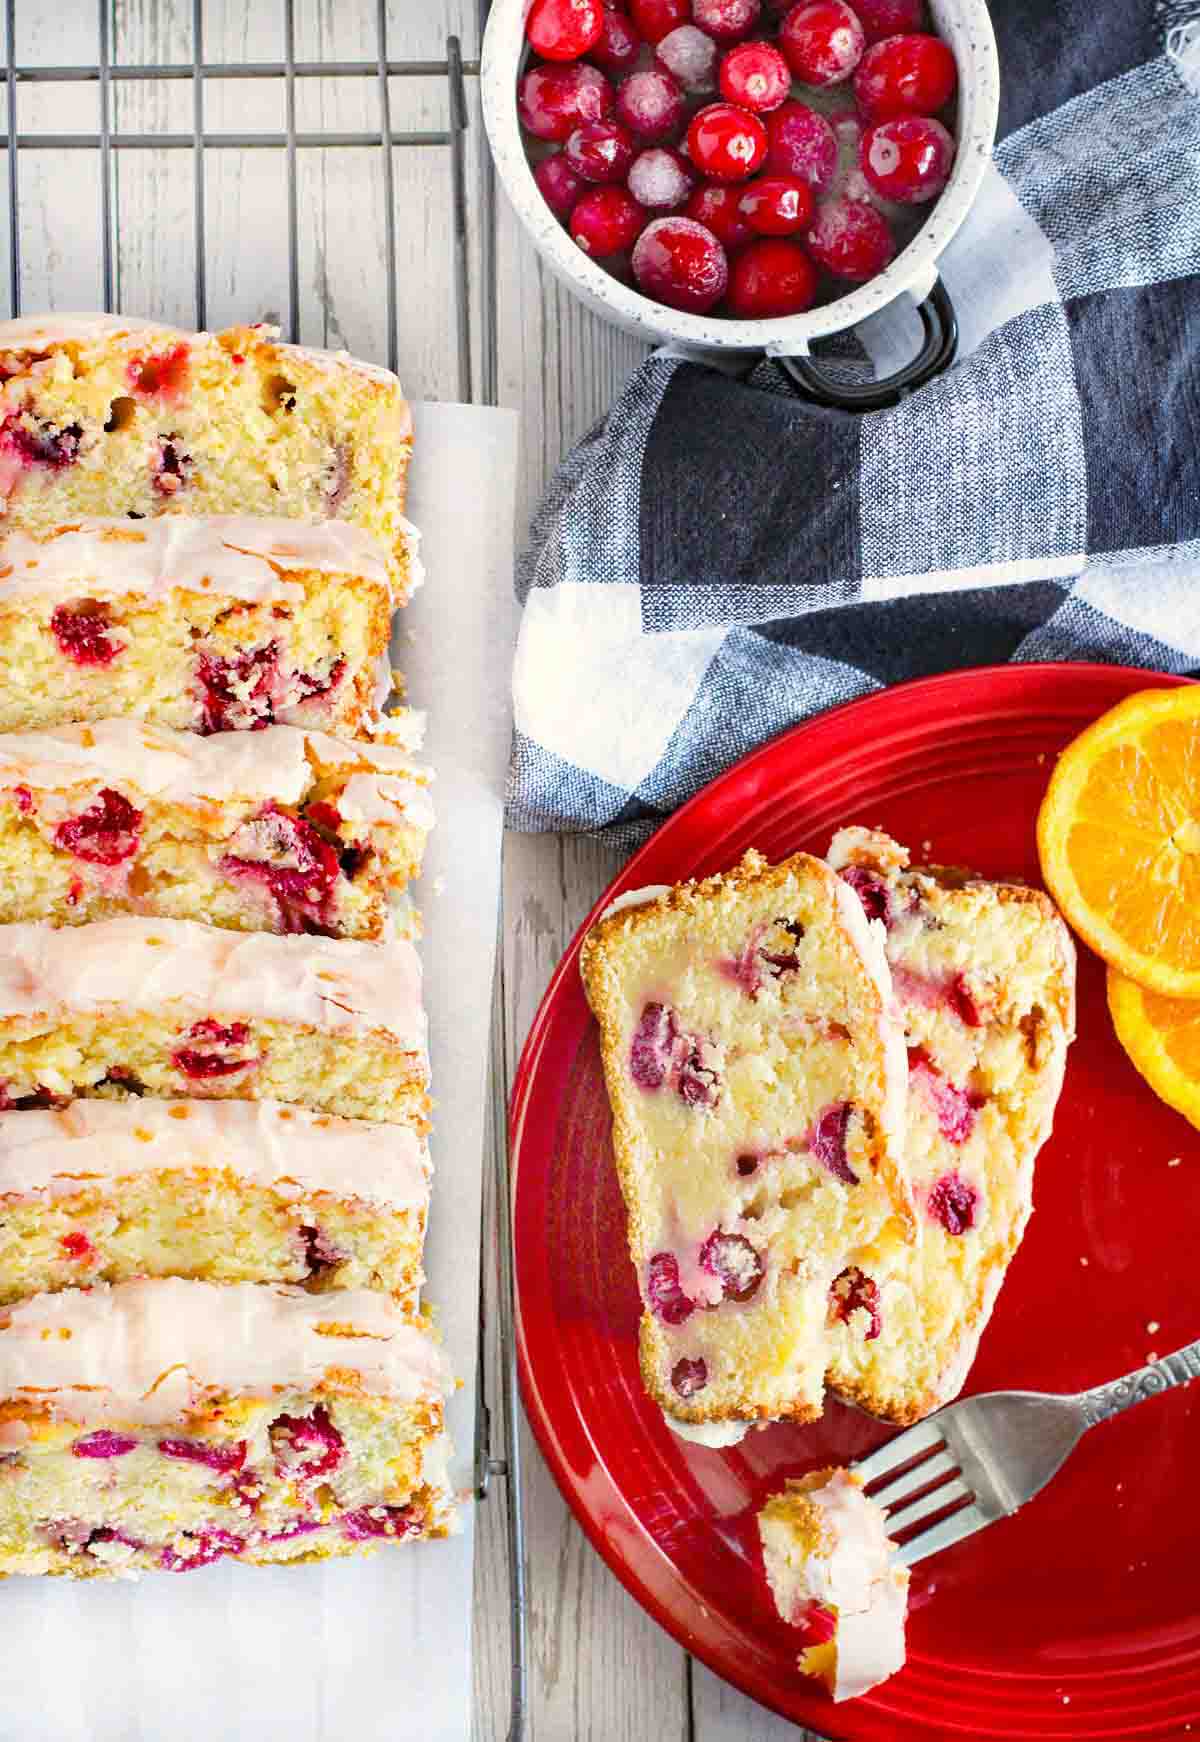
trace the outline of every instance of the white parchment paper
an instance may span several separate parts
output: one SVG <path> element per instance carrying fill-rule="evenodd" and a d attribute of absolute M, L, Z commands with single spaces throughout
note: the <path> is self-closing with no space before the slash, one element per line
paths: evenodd
<path fill-rule="evenodd" d="M 465 1506 L 463 1535 L 446 1542 L 403 1546 L 368 1560 L 279 1570 L 219 1565 L 189 1574 L 146 1576 L 138 1584 L 14 1579 L 0 1582 L 0 1739 L 4 1742 L 466 1742 L 470 1732 L 473 1506 Z M 508 678 L 515 627 L 512 576 L 516 414 L 468 406 L 418 405 L 408 513 L 422 530 L 427 584 L 398 622 L 393 661 L 407 674 L 410 701 L 430 712 L 425 757 L 435 768 L 438 819 L 417 896 L 425 916 L 424 962 L 436 1104 L 433 1207 L 426 1256 L 427 1290 L 462 1388 L 449 1406 L 456 1486 L 472 1487 L 481 1177 L 492 980 L 498 911 L 502 784 L 509 739 Z"/>

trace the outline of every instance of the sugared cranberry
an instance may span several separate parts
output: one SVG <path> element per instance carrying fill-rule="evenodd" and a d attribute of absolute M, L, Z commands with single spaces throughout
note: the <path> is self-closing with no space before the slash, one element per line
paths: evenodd
<path fill-rule="evenodd" d="M 600 0 L 534 0 L 526 19 L 526 35 L 534 50 L 546 59 L 553 61 L 572 61 L 589 52 L 600 40 L 603 22 L 603 8 Z"/>
<path fill-rule="evenodd" d="M 651 1257 L 647 1269 L 645 1289 L 647 1301 L 652 1313 L 667 1325 L 676 1326 L 686 1321 L 695 1310 L 695 1303 L 683 1290 L 680 1283 L 678 1260 L 670 1252 L 658 1252 Z"/>
<path fill-rule="evenodd" d="M 834 1103 L 822 1112 L 807 1135 L 806 1145 L 813 1158 L 834 1177 L 849 1185 L 856 1185 L 860 1182 L 848 1162 L 847 1135 L 852 1108 L 850 1103 Z"/>
<path fill-rule="evenodd" d="M 165 1570 L 176 1572 L 193 1570 L 212 1564 L 227 1555 L 239 1553 L 245 1545 L 242 1539 L 224 1529 L 214 1528 L 195 1533 L 183 1532 L 184 1539 L 196 1544 L 192 1552 L 181 1554 L 173 1545 L 162 1549 L 159 1565 Z"/>
<path fill-rule="evenodd" d="M 583 180 L 595 184 L 615 183 L 624 179 L 634 159 L 635 146 L 632 134 L 617 121 L 588 122 L 573 131 L 565 145 L 563 155 L 570 169 Z"/>
<path fill-rule="evenodd" d="M 728 182 L 745 180 L 761 166 L 766 156 L 768 137 L 764 124 L 752 112 L 730 103 L 715 103 L 701 109 L 693 118 L 688 129 L 687 141 L 689 154 L 700 173 L 714 180 Z"/>
<path fill-rule="evenodd" d="M 849 1323 L 854 1312 L 861 1310 L 869 1314 L 869 1323 L 864 1335 L 864 1341 L 876 1340 L 881 1332 L 880 1292 L 877 1283 L 856 1266 L 851 1266 L 840 1273 L 830 1288 L 830 1311 L 833 1321 Z"/>
<path fill-rule="evenodd" d="M 924 203 L 937 197 L 947 184 L 953 164 L 955 144 L 947 129 L 934 119 L 911 116 L 894 118 L 871 126 L 863 137 L 861 148 L 862 169 L 869 183 L 884 199 L 903 204 Z"/>
<path fill-rule="evenodd" d="M 685 108 L 684 92 L 677 81 L 661 67 L 653 67 L 632 73 L 620 86 L 616 97 L 616 112 L 620 120 L 643 140 L 658 141 L 676 132 L 682 125 Z"/>
<path fill-rule="evenodd" d="M 842 199 L 825 202 L 820 205 L 805 238 L 809 250 L 818 263 L 832 276 L 854 282 L 865 282 L 884 270 L 895 256 L 895 242 L 887 221 L 877 209 L 864 200 Z"/>
<path fill-rule="evenodd" d="M 671 1383 L 678 1394 L 685 1399 L 692 1397 L 706 1386 L 708 1377 L 707 1365 L 703 1358 L 694 1359 L 682 1358 L 676 1362 L 671 1372 Z"/>
<path fill-rule="evenodd" d="M 728 285 L 728 267 L 724 251 L 712 232 L 689 218 L 674 216 L 655 220 L 643 232 L 634 248 L 632 266 L 639 287 L 648 295 L 670 307 L 693 313 L 705 313 L 721 300 Z"/>
<path fill-rule="evenodd" d="M 220 860 L 220 870 L 229 877 L 263 883 L 276 901 L 281 929 L 291 933 L 328 930 L 333 921 L 330 906 L 340 870 L 338 848 L 326 839 L 306 818 L 293 816 L 272 801 L 239 829 L 230 842 L 232 851 Z"/>
<path fill-rule="evenodd" d="M 300 1417 L 281 1415 L 272 1423 L 269 1432 L 278 1474 L 285 1479 L 313 1480 L 335 1470 L 342 1460 L 344 1449 L 343 1436 L 331 1421 L 324 1405 L 318 1404 L 308 1416 Z"/>
<path fill-rule="evenodd" d="M 35 417 L 29 412 L 17 412 L 9 415 L 0 427 L 0 452 L 11 454 L 25 466 L 41 465 L 57 471 L 74 464 L 78 460 L 83 434 L 82 426 L 74 423 L 61 427 Z"/>
<path fill-rule="evenodd" d="M 780 47 L 796 78 L 803 83 L 817 87 L 834 86 L 852 76 L 862 57 L 865 44 L 864 32 L 855 12 L 844 0 L 811 0 L 788 11 L 780 27 L 779 40 Z"/>
<path fill-rule="evenodd" d="M 583 193 L 585 184 L 571 169 L 561 152 L 542 160 L 533 171 L 534 179 L 548 206 L 561 223 L 567 223 L 577 201 Z"/>
<path fill-rule="evenodd" d="M 109 1430 L 95 1430 L 75 1440 L 71 1447 L 72 1455 L 80 1458 L 101 1460 L 124 1456 L 137 1449 L 140 1443 L 135 1437 Z"/>
<path fill-rule="evenodd" d="M 882 921 L 887 927 L 891 918 L 891 903 L 889 887 L 885 879 L 877 873 L 859 865 L 849 865 L 840 871 L 841 878 L 857 895 L 868 919 Z"/>
<path fill-rule="evenodd" d="M 200 731 L 205 734 L 234 729 L 262 729 L 274 719 L 274 705 L 271 692 L 278 676 L 278 644 L 273 642 L 264 647 L 247 650 L 235 656 L 225 657 L 201 651 L 197 656 L 196 680 L 202 699 Z"/>
<path fill-rule="evenodd" d="M 872 44 L 893 35 L 921 30 L 924 24 L 924 0 L 854 0 L 854 8 L 862 26 L 867 43 Z"/>
<path fill-rule="evenodd" d="M 690 0 L 630 0 L 629 11 L 635 26 L 643 38 L 652 44 L 656 44 L 671 31 L 690 20 Z"/>
<path fill-rule="evenodd" d="M 420 1519 L 411 1507 L 374 1506 L 355 1509 L 344 1513 L 339 1521 L 342 1533 L 348 1540 L 359 1541 L 375 1538 L 401 1538 L 415 1534 L 420 1531 Z"/>
<path fill-rule="evenodd" d="M 60 1245 L 66 1257 L 75 1262 L 90 1262 L 96 1255 L 95 1247 L 87 1234 L 79 1230 L 74 1230 L 60 1237 Z"/>
<path fill-rule="evenodd" d="M 692 24 L 685 24 L 672 31 L 660 41 L 656 51 L 656 59 L 687 93 L 695 95 L 711 92 L 716 89 L 718 50 L 712 38 Z"/>
<path fill-rule="evenodd" d="M 761 12 L 761 0 L 693 0 L 692 11 L 695 24 L 719 43 L 736 43 L 748 36 L 758 22 Z"/>
<path fill-rule="evenodd" d="M 101 601 L 84 599 L 75 604 L 57 606 L 51 617 L 51 628 L 62 653 L 81 666 L 105 667 L 124 649 L 106 633 L 112 624 L 108 607 Z"/>
<path fill-rule="evenodd" d="M 810 308 L 817 294 L 819 277 L 811 261 L 797 242 L 763 237 L 745 248 L 733 259 L 726 302 L 729 313 L 739 319 L 781 318 Z"/>
<path fill-rule="evenodd" d="M 795 176 L 806 181 L 818 194 L 830 185 L 837 167 L 838 145 L 834 130 L 826 118 L 801 102 L 787 100 L 768 117 L 768 170 L 773 174 Z"/>
<path fill-rule="evenodd" d="M 749 1240 L 742 1235 L 718 1230 L 711 1234 L 701 1247 L 699 1258 L 700 1266 L 720 1280 L 725 1299 L 741 1302 L 749 1301 L 760 1288 L 765 1272 L 762 1256 Z"/>
<path fill-rule="evenodd" d="M 247 1441 L 238 1441 L 228 1445 L 220 1445 L 183 1438 L 169 1438 L 158 1441 L 158 1450 L 165 1457 L 202 1465 L 224 1475 L 241 1469 L 247 1456 Z"/>
<path fill-rule="evenodd" d="M 88 862 L 112 867 L 137 854 L 140 840 L 138 832 L 144 816 L 124 795 L 111 788 L 103 788 L 99 793 L 95 802 L 80 814 L 61 823 L 55 831 L 54 840 L 56 847 Z"/>
<path fill-rule="evenodd" d="M 791 75 L 784 57 L 773 44 L 761 40 L 740 44 L 724 56 L 720 66 L 719 85 L 721 95 L 727 100 L 757 113 L 764 113 L 776 109 L 787 99 L 791 86 Z"/>
<path fill-rule="evenodd" d="M 592 188 L 581 197 L 572 213 L 569 225 L 571 235 L 583 251 L 596 258 L 604 258 L 623 253 L 633 246 L 648 220 L 648 213 L 626 189 L 617 187 Z"/>
<path fill-rule="evenodd" d="M 740 210 L 741 188 L 735 184 L 707 184 L 695 190 L 686 205 L 686 215 L 709 229 L 728 252 L 753 240 L 753 233 Z"/>
<path fill-rule="evenodd" d="M 967 1027 L 977 1028 L 982 1026 L 984 1019 L 978 1002 L 963 973 L 959 972 L 950 981 L 945 992 L 946 1000 L 955 1016 Z"/>
<path fill-rule="evenodd" d="M 960 1175 L 952 1172 L 940 1177 L 931 1189 L 927 1199 L 927 1208 L 930 1215 L 949 1235 L 959 1236 L 971 1229 L 975 1224 L 979 1193 L 974 1186 Z"/>
<path fill-rule="evenodd" d="M 587 64 L 535 66 L 524 75 L 518 89 L 518 107 L 521 125 L 538 139 L 561 144 L 576 127 L 586 122 L 603 119 L 612 112 L 615 96 L 612 85 L 597 68 Z"/>
<path fill-rule="evenodd" d="M 127 365 L 127 378 L 133 390 L 147 397 L 154 397 L 169 401 L 178 399 L 187 389 L 189 376 L 189 345 L 181 343 L 166 352 L 134 359 Z"/>
<path fill-rule="evenodd" d="M 794 177 L 763 176 L 752 182 L 741 195 L 741 210 L 751 228 L 758 234 L 768 236 L 782 236 L 795 234 L 807 223 L 812 214 L 814 202 L 809 184 Z"/>
<path fill-rule="evenodd" d="M 623 13 L 605 6 L 600 37 L 589 52 L 591 60 L 608 74 L 619 74 L 628 71 L 636 64 L 641 47 L 641 38 L 631 21 Z"/>
<path fill-rule="evenodd" d="M 902 115 L 930 116 L 948 104 L 957 87 L 957 70 L 953 52 L 943 40 L 930 34 L 916 33 L 888 37 L 868 49 L 855 76 L 855 94 L 860 109 L 868 121 L 879 121 Z"/>
<path fill-rule="evenodd" d="M 630 193 L 639 204 L 651 212 L 673 211 L 683 204 L 694 186 L 695 177 L 691 167 L 682 154 L 668 147 L 652 147 L 639 154 L 630 170 L 627 184 Z"/>
<path fill-rule="evenodd" d="M 801 1599 L 793 1610 L 790 1619 L 790 1625 L 796 1630 L 798 1643 L 804 1651 L 815 1648 L 833 1641 L 837 1631 L 837 1619 L 834 1611 L 816 1599 Z"/>
<path fill-rule="evenodd" d="M 173 435 L 159 435 L 151 459 L 151 482 L 158 494 L 169 497 L 174 496 L 188 483 L 195 468 L 194 458 L 182 448 L 177 437 Z"/>
<path fill-rule="evenodd" d="M 653 1091 L 662 1087 L 671 1066 L 676 1029 L 673 1013 L 670 1008 L 659 1003 L 648 1003 L 644 1008 L 631 1042 L 630 1069 L 634 1082 L 644 1090 Z"/>

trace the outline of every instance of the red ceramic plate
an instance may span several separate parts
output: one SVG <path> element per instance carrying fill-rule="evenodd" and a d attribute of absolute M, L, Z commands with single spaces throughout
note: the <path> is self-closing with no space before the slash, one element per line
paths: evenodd
<path fill-rule="evenodd" d="M 644 1608 L 720 1675 L 792 1720 L 855 1742 L 974 1737 L 996 1742 L 1200 1736 L 1200 1387 L 1174 1391 L 1092 1431 L 1053 1484 L 1021 1512 L 914 1569 L 907 1667 L 867 1698 L 837 1707 L 795 1669 L 796 1641 L 774 1617 L 756 1552 L 755 1510 L 785 1477 L 866 1454 L 894 1431 L 836 1404 L 812 1427 L 772 1426 L 726 1452 L 688 1446 L 672 1435 L 643 1395 L 636 1362 L 637 1288 L 627 1253 L 596 1039 L 577 976 L 578 935 L 553 978 L 524 1050 L 512 1103 L 519 1364 L 529 1418 L 554 1475 L 597 1549 Z M 881 826 L 935 859 L 1036 881 L 1035 815 L 1055 752 L 1126 693 L 1179 680 L 1111 667 L 1040 665 L 965 671 L 897 687 L 823 715 L 752 753 L 669 820 L 608 889 L 596 911 L 622 889 L 725 869 L 751 844 L 775 859 L 797 849 L 824 852 L 833 828 L 850 820 Z M 984 1339 L 967 1390 L 1030 1387 L 1067 1392 L 1106 1380 L 1200 1336 L 1200 1135 L 1145 1088 L 1111 1033 L 1099 962 L 1081 950 L 1079 1028 L 1053 1136 L 1038 1162 L 1037 1210 Z"/>

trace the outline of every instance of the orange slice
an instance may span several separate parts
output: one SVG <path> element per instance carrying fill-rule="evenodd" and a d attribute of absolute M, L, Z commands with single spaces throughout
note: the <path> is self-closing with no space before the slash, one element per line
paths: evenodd
<path fill-rule="evenodd" d="M 1200 1001 L 1168 997 L 1147 990 L 1110 968 L 1108 972 L 1108 1002 L 1117 1035 L 1132 1062 L 1154 1091 L 1194 1125 L 1200 1128 Z"/>
<path fill-rule="evenodd" d="M 1112 709 L 1068 745 L 1059 760 L 1038 815 L 1038 840 L 1043 877 L 1063 912 L 1078 932 L 1109 964 L 1151 990 L 1176 997 L 1200 998 L 1200 685 L 1136 693 Z"/>

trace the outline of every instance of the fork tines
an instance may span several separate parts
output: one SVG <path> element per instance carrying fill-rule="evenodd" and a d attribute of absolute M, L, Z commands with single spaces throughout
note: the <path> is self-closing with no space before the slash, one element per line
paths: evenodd
<path fill-rule="evenodd" d="M 969 1534 L 988 1522 L 962 1477 L 960 1464 L 935 1422 L 919 1424 L 855 1464 L 855 1471 L 863 1478 L 873 1500 L 888 1509 L 887 1528 L 892 1537 L 921 1525 L 897 1548 L 896 1561 L 907 1566 Z"/>

